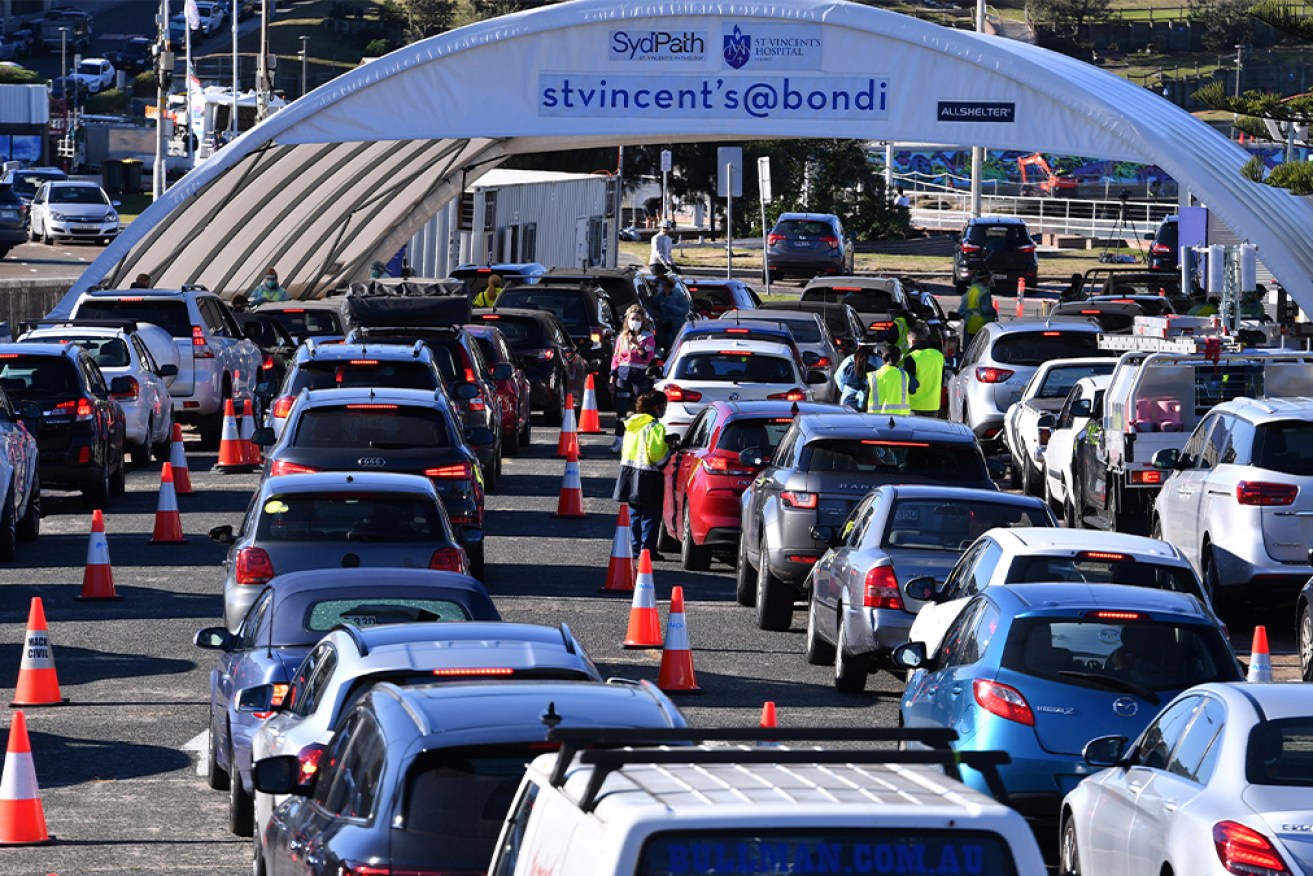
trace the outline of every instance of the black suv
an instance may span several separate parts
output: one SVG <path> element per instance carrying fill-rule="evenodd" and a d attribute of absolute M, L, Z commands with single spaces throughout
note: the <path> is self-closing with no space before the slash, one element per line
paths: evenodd
<path fill-rule="evenodd" d="M 14 191 L 12 186 L 0 185 L 0 258 L 4 258 L 12 248 L 27 241 L 28 211 L 29 207 Z"/>
<path fill-rule="evenodd" d="M 565 329 L 578 350 L 600 371 L 609 370 L 620 317 L 611 306 L 608 296 L 597 286 L 587 281 L 576 286 L 542 282 L 505 289 L 498 301 L 498 307 L 540 310 L 551 312 Z M 599 403 L 603 403 L 604 384 L 598 387 Z"/>
<path fill-rule="evenodd" d="M 1175 214 L 1166 217 L 1152 236 L 1148 257 L 1148 269 L 1153 271 L 1176 272 L 1179 268 L 1179 215 Z"/>
<path fill-rule="evenodd" d="M 957 237 L 957 245 L 954 251 L 953 278 L 959 295 L 964 293 L 977 271 L 988 270 L 992 275 L 994 293 L 1014 292 L 1023 278 L 1028 289 L 1035 289 L 1038 276 L 1038 262 L 1036 252 L 1036 242 L 1029 233 L 1024 221 L 1017 217 L 980 217 L 969 219 Z"/>
<path fill-rule="evenodd" d="M 500 329 L 530 383 L 531 408 L 543 411 L 545 421 L 550 425 L 561 425 L 564 417 L 566 394 L 572 393 L 580 400 L 588 364 L 558 319 L 549 311 L 514 308 L 498 308 L 490 310 L 475 310 L 474 321 L 487 321 Z"/>

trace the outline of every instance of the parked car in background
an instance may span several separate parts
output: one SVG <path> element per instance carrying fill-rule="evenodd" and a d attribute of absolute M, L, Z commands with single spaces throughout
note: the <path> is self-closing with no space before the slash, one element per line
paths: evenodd
<path fill-rule="evenodd" d="M 574 393 L 576 399 L 581 399 L 588 364 L 556 317 L 547 311 L 511 308 L 498 308 L 494 310 L 476 310 L 474 320 L 495 324 L 506 339 L 530 383 L 532 407 L 542 412 L 547 425 L 560 425 L 564 417 L 566 393 Z"/>
<path fill-rule="evenodd" d="M 957 294 L 963 294 L 977 272 L 983 270 L 990 272 L 992 279 L 992 289 L 997 294 L 1014 293 L 1022 280 L 1028 289 L 1034 290 L 1038 282 L 1038 262 L 1036 252 L 1036 241 L 1029 232 L 1024 220 L 1019 217 L 995 216 L 982 216 L 969 219 L 957 235 L 953 264 L 953 278 Z"/>
<path fill-rule="evenodd" d="M 73 76 L 61 76 L 51 80 L 49 84 L 50 99 L 68 102 L 70 108 L 84 105 L 90 93 L 86 82 Z"/>
<path fill-rule="evenodd" d="M 51 245 L 58 239 L 91 240 L 106 245 L 116 237 L 120 230 L 120 219 L 116 209 L 119 202 L 110 200 L 102 188 L 94 183 L 71 181 L 53 181 L 44 184 L 38 189 L 30 207 L 28 239 Z"/>
<path fill-rule="evenodd" d="M 692 298 L 695 312 L 702 317 L 715 318 L 728 311 L 737 309 L 744 310 L 758 307 L 762 302 L 754 289 L 747 284 L 735 279 L 698 277 L 686 279 L 686 286 Z"/>
<path fill-rule="evenodd" d="M 116 72 L 113 64 L 107 58 L 86 58 L 79 63 L 71 77 L 82 82 L 86 86 L 88 93 L 95 94 L 113 87 Z"/>
<path fill-rule="evenodd" d="M 478 324 L 466 325 L 466 329 L 479 345 L 490 378 L 494 384 L 501 403 L 502 452 L 509 457 L 519 455 L 521 448 L 528 447 L 531 441 L 531 386 L 524 371 L 517 362 L 514 354 L 504 335 L 494 322 L 484 321 Z"/>
<path fill-rule="evenodd" d="M 1003 440 L 1009 451 L 1011 485 L 1030 495 L 1044 495 L 1042 482 L 1044 453 L 1059 413 L 1076 382 L 1083 378 L 1111 374 L 1117 360 L 1109 358 L 1087 358 L 1083 359 L 1053 359 L 1042 364 L 1023 388 L 1020 398 L 1006 410 L 1003 423 Z"/>
<path fill-rule="evenodd" d="M 144 36 L 129 37 L 123 47 L 119 50 L 106 56 L 115 68 L 134 75 L 151 69 L 153 62 L 154 39 Z"/>
<path fill-rule="evenodd" d="M 61 169 L 52 167 L 18 167 L 5 170 L 0 178 L 0 185 L 9 186 L 25 204 L 30 204 L 35 196 L 37 188 L 43 183 L 51 181 L 64 181 L 68 179 L 68 175 Z"/>
<path fill-rule="evenodd" d="M 824 275 L 843 275 L 853 273 L 854 253 L 853 242 L 845 233 L 841 220 L 835 214 L 786 212 L 781 214 L 766 236 L 766 270 L 772 282 L 792 275 L 808 278 Z"/>
<path fill-rule="evenodd" d="M 271 316 L 279 321 L 291 337 L 299 344 L 311 338 L 326 340 L 344 338 L 346 330 L 341 307 L 337 300 L 331 298 L 278 302 L 267 302 L 250 309 L 251 313 Z"/>
<path fill-rule="evenodd" d="M 1054 512 L 1062 517 L 1067 527 L 1076 528 L 1078 524 L 1075 508 L 1071 499 L 1074 490 L 1073 465 L 1076 449 L 1090 423 L 1098 421 L 1102 416 L 1103 397 L 1111 378 L 1107 376 L 1080 378 L 1072 388 L 1055 418 L 1044 452 L 1042 474 L 1044 498 Z"/>
<path fill-rule="evenodd" d="M 1179 270 L 1179 215 L 1173 214 L 1164 218 L 1155 231 L 1145 236 L 1150 242 L 1148 257 L 1148 270 L 1174 273 Z"/>
<path fill-rule="evenodd" d="M 858 504 L 842 526 L 817 526 L 815 534 L 832 546 L 810 570 L 806 657 L 811 664 L 833 664 L 835 689 L 852 694 L 864 690 L 869 673 L 886 666 L 893 648 L 906 641 L 914 618 L 926 602 L 904 595 L 900 583 L 919 577 L 944 578 L 977 536 L 995 528 L 1057 526 L 1057 521 L 1040 500 L 995 491 L 951 486 L 884 485 L 876 488 Z"/>

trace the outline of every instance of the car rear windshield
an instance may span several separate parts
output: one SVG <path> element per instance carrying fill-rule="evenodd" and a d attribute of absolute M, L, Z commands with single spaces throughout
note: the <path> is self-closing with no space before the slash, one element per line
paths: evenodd
<path fill-rule="evenodd" d="M 793 421 L 791 417 L 775 417 L 773 418 L 739 419 L 731 421 L 721 433 L 715 449 L 733 452 L 740 452 L 747 449 L 759 448 L 762 452 L 763 457 L 769 460 Z"/>
<path fill-rule="evenodd" d="M 402 329 L 397 333 L 386 331 L 362 331 L 362 336 L 372 342 L 408 346 L 413 345 L 416 340 L 423 340 L 429 347 L 434 361 L 445 384 L 452 385 L 463 380 L 466 353 L 458 339 L 453 334 L 436 332 L 426 335 L 418 335 Z"/>
<path fill-rule="evenodd" d="M 758 874 L 841 873 L 894 874 L 992 874 L 996 876 L 1012 876 L 1018 871 L 1010 849 L 1005 839 L 991 832 L 955 829 L 873 828 L 864 829 L 787 831 L 699 830 L 655 834 L 645 842 L 636 876 L 686 876 L 717 873 Z"/>
<path fill-rule="evenodd" d="M 852 307 L 860 313 L 887 313 L 894 309 L 894 297 L 892 292 L 878 289 L 846 289 L 838 286 L 837 288 L 816 288 L 805 291 L 801 300 L 846 304 Z"/>
<path fill-rule="evenodd" d="M 300 448 L 375 448 L 379 449 L 444 448 L 452 446 L 446 421 L 441 412 L 432 409 L 379 403 L 364 403 L 338 406 L 309 407 L 299 418 L 291 445 Z"/>
<path fill-rule="evenodd" d="M 186 303 L 180 300 L 168 300 L 137 298 L 113 300 L 86 300 L 79 305 L 75 314 L 77 318 L 102 319 L 125 319 L 154 324 L 169 332 L 175 339 L 191 339 L 192 327 Z"/>
<path fill-rule="evenodd" d="M 1051 399 L 1065 398 L 1077 381 L 1083 378 L 1110 374 L 1115 366 L 1116 360 L 1110 360 L 1106 363 L 1064 366 L 1051 369 L 1046 376 L 1042 385 L 1036 393 L 1036 398 Z"/>
<path fill-rule="evenodd" d="M 344 334 L 342 326 L 337 314 L 333 310 L 306 308 L 288 308 L 263 311 L 277 320 L 290 335 L 300 340 L 319 336 Z"/>
<path fill-rule="evenodd" d="M 1105 355 L 1112 356 L 1111 352 L 1099 351 L 1097 339 L 1098 333 L 1093 331 L 1080 331 L 1045 330 L 1041 331 L 1014 332 L 1001 335 L 995 340 L 989 357 L 1000 364 L 1010 364 L 1024 366 L 1038 366 L 1049 360 L 1067 358 Z"/>
<path fill-rule="evenodd" d="M 514 289 L 504 292 L 498 302 L 498 306 L 542 310 L 554 314 L 562 324 L 571 329 L 582 329 L 592 324 L 597 318 L 595 314 L 590 314 L 587 299 L 577 291 L 551 291 L 535 287 L 530 289 Z"/>
<path fill-rule="evenodd" d="M 702 303 L 720 307 L 733 307 L 737 306 L 732 290 L 728 286 L 717 284 L 696 284 L 687 286 L 695 303 Z"/>
<path fill-rule="evenodd" d="M 72 342 L 83 348 L 100 368 L 121 368 L 130 366 L 130 358 L 127 345 L 121 338 L 100 336 L 96 337 L 79 337 L 62 332 L 59 338 L 46 337 L 30 339 L 35 343 L 50 343 L 57 340 L 59 343 Z"/>
<path fill-rule="evenodd" d="M 961 553 L 980 535 L 992 528 L 1043 527 L 1052 525 L 1050 516 L 1037 508 L 997 502 L 965 501 L 961 499 L 918 498 L 897 500 L 884 534 L 883 547 L 928 550 L 938 550 Z"/>
<path fill-rule="evenodd" d="M 737 383 L 765 383 L 772 384 L 793 383 L 796 379 L 791 361 L 780 357 L 746 352 L 699 352 L 681 356 L 675 368 L 673 379 L 716 381 L 731 381 Z"/>
<path fill-rule="evenodd" d="M 1238 668 L 1221 633 L 1211 625 L 1154 620 L 1138 612 L 1113 610 L 1104 612 L 1090 611 L 1081 616 L 1023 618 L 1014 623 L 1009 634 L 1002 661 L 1003 667 L 1023 674 L 1114 691 L 1134 692 L 1134 686 L 1154 692 L 1179 691 L 1201 683 L 1239 681 Z"/>
<path fill-rule="evenodd" d="M 0 384 L 8 395 L 16 399 L 60 399 L 81 395 L 81 386 L 76 367 L 70 360 L 61 355 L 38 356 L 13 353 L 0 354 Z"/>
<path fill-rule="evenodd" d="M 811 344 L 820 343 L 822 339 L 821 332 L 815 321 L 811 319 L 784 319 L 776 317 L 779 321 L 785 324 L 797 344 Z"/>
<path fill-rule="evenodd" d="M 965 239 L 969 243 L 979 247 L 991 242 L 1002 242 L 1009 246 L 1024 246 L 1032 243 L 1025 225 L 1013 223 L 1003 224 L 976 223 L 969 226 Z"/>
<path fill-rule="evenodd" d="M 1193 572 L 1188 567 L 1148 562 L 1126 554 L 1103 551 L 1089 551 L 1070 556 L 1018 556 L 1009 569 L 1006 584 L 1062 582 L 1117 584 L 1178 592 L 1201 597 L 1201 588 Z"/>
<path fill-rule="evenodd" d="M 548 346 L 541 324 L 537 320 L 525 317 L 517 318 L 501 314 L 485 314 L 480 317 L 500 329 L 512 349 L 517 351 L 525 349 L 540 349 Z"/>
<path fill-rule="evenodd" d="M 1255 466 L 1277 472 L 1299 476 L 1313 476 L 1313 423 L 1297 421 L 1283 421 L 1260 425 L 1256 432 L 1253 458 Z"/>
<path fill-rule="evenodd" d="M 446 542 L 448 535 L 437 503 L 421 494 L 352 492 L 302 492 L 270 496 L 262 505 L 256 535 L 257 541 L 425 541 Z"/>
<path fill-rule="evenodd" d="M 811 220 L 785 220 L 777 223 L 771 234 L 776 235 L 782 235 L 792 237 L 807 237 L 816 238 L 825 237 L 836 238 L 835 230 L 828 222 Z"/>
<path fill-rule="evenodd" d="M 1251 728 L 1248 744 L 1246 768 L 1248 783 L 1260 785 L 1313 788 L 1313 716 L 1270 719 Z"/>
<path fill-rule="evenodd" d="M 296 395 L 303 389 L 317 390 L 322 389 L 368 387 L 431 390 L 437 390 L 437 379 L 428 363 L 417 360 L 388 360 L 363 358 L 344 361 L 311 361 L 303 363 L 295 369 L 287 395 Z"/>
<path fill-rule="evenodd" d="M 1178 241 L 1179 223 L 1175 221 L 1165 221 L 1160 226 L 1156 235 L 1155 243 L 1167 246 L 1173 251 L 1177 249 Z"/>
<path fill-rule="evenodd" d="M 390 624 L 420 622 L 452 622 L 470 620 L 470 615 L 462 605 L 454 601 L 426 598 L 406 598 L 362 595 L 354 598 L 326 599 L 312 603 L 306 612 L 303 626 L 307 632 L 326 633 L 338 625 L 346 623 L 361 628 Z"/>
<path fill-rule="evenodd" d="M 1165 297 L 1159 297 L 1155 292 L 1141 293 L 1129 288 L 1124 295 L 1140 295 L 1136 298 L 1113 296 L 1097 296 L 1090 299 L 1091 302 L 1100 303 L 1104 302 L 1130 304 L 1137 304 L 1144 315 L 1153 316 L 1171 315 L 1175 312 L 1169 299 Z"/>
<path fill-rule="evenodd" d="M 803 450 L 800 467 L 811 472 L 847 472 L 885 474 L 894 479 L 902 478 L 920 481 L 972 483 L 988 482 L 989 478 L 983 457 L 974 444 L 957 444 L 853 438 L 833 438 L 811 441 Z"/>
<path fill-rule="evenodd" d="M 1104 286 L 1104 294 L 1111 296 L 1144 295 L 1159 297 L 1161 293 L 1166 296 L 1175 296 L 1180 294 L 1180 279 L 1178 274 L 1163 272 L 1156 276 L 1146 275 L 1138 275 L 1130 277 L 1119 277 L 1115 275 L 1109 277 Z"/>

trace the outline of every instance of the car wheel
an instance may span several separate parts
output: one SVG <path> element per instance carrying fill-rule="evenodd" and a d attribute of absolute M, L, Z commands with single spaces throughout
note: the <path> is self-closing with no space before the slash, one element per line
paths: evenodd
<path fill-rule="evenodd" d="M 706 545 L 696 545 L 691 529 L 689 506 L 686 499 L 682 519 L 681 546 L 681 561 L 684 569 L 690 571 L 708 571 L 711 564 L 711 551 Z"/>
<path fill-rule="evenodd" d="M 759 561 L 757 579 L 756 608 L 756 621 L 759 629 L 770 631 L 788 631 L 792 623 L 793 605 L 793 593 L 770 571 L 768 550 L 763 538 Z"/>
<path fill-rule="evenodd" d="M 10 252 L 10 247 L 4 247 L 0 249 L 0 260 L 1 260 L 8 256 Z"/>
<path fill-rule="evenodd" d="M 108 504 L 111 493 L 110 486 L 110 469 L 104 468 L 94 480 L 86 483 L 82 489 L 83 502 L 89 509 L 104 509 Z"/>
<path fill-rule="evenodd" d="M 9 562 L 15 559 L 17 542 L 17 520 L 14 491 L 11 487 L 5 499 L 3 511 L 0 515 L 0 562 Z"/>
<path fill-rule="evenodd" d="M 495 454 L 493 460 L 485 465 L 481 466 L 483 475 L 484 486 L 485 492 L 491 493 L 495 491 L 498 481 L 498 466 Z"/>
<path fill-rule="evenodd" d="M 530 447 L 532 436 L 532 426 L 530 420 L 527 418 L 524 426 L 518 436 L 518 443 L 521 448 Z"/>
<path fill-rule="evenodd" d="M 206 778 L 208 786 L 212 789 L 221 791 L 229 789 L 229 776 L 227 771 L 218 764 L 213 729 L 208 733 Z"/>
<path fill-rule="evenodd" d="M 171 437 L 172 427 L 170 423 L 170 428 L 166 430 L 164 439 L 151 445 L 151 451 L 156 461 L 163 462 L 167 462 L 171 460 L 171 456 L 172 442 Z"/>
<path fill-rule="evenodd" d="M 833 663 L 835 659 L 835 651 L 834 646 L 820 637 L 818 629 L 817 612 L 817 606 L 814 598 L 809 601 L 807 616 L 805 655 L 807 662 L 812 665 L 828 665 Z"/>
<path fill-rule="evenodd" d="M 38 239 L 34 228 L 31 224 L 29 219 L 29 224 L 26 233 L 26 237 L 29 242 L 34 242 Z"/>
<path fill-rule="evenodd" d="M 1022 470 L 1022 477 L 1021 490 L 1023 494 L 1037 498 L 1041 496 L 1041 486 L 1038 481 L 1038 474 L 1032 465 L 1027 461 L 1023 459 Z"/>
<path fill-rule="evenodd" d="M 120 449 L 118 465 L 112 474 L 109 475 L 109 492 L 111 496 L 120 496 L 124 494 L 126 490 L 126 470 L 127 462 L 126 453 Z"/>
<path fill-rule="evenodd" d="M 1204 589 L 1210 600 L 1214 611 L 1220 616 L 1226 600 L 1220 578 L 1220 574 L 1213 547 L 1209 542 L 1205 541 L 1201 550 L 1202 578 Z"/>
<path fill-rule="evenodd" d="M 1150 537 L 1156 540 L 1162 541 L 1163 540 L 1161 519 L 1154 515 L 1151 526 Z"/>
<path fill-rule="evenodd" d="M 1069 815 L 1063 822 L 1060 839 L 1059 876 L 1080 876 L 1081 873 L 1076 833 L 1073 818 Z"/>
<path fill-rule="evenodd" d="M 34 541 L 39 537 L 41 522 L 41 499 L 39 475 L 34 474 L 31 492 L 26 510 L 17 523 L 17 536 L 20 541 L 29 542 Z"/>
<path fill-rule="evenodd" d="M 130 449 L 131 460 L 133 465 L 137 467 L 144 467 L 150 464 L 152 455 L 151 450 L 150 437 L 153 433 L 154 429 L 154 424 L 152 419 L 147 428 L 146 437 L 140 445 L 133 445 Z"/>
<path fill-rule="evenodd" d="M 248 837 L 253 836 L 254 818 L 252 797 L 243 786 L 234 764 L 229 775 L 229 792 L 228 825 L 231 832 L 237 836 Z"/>
<path fill-rule="evenodd" d="M 469 560 L 470 576 L 482 581 L 484 576 L 485 568 L 485 554 L 483 545 L 481 544 L 473 548 L 466 548 L 467 556 Z"/>
<path fill-rule="evenodd" d="M 1068 490 L 1068 496 L 1063 505 L 1063 516 L 1066 527 L 1074 529 L 1083 527 L 1083 507 L 1080 503 L 1080 496 L 1074 484 Z"/>
<path fill-rule="evenodd" d="M 864 691 L 869 671 L 869 660 L 867 655 L 855 655 L 848 652 L 844 625 L 840 622 L 836 638 L 834 669 L 834 685 L 837 690 L 844 693 L 860 693 Z"/>
<path fill-rule="evenodd" d="M 520 448 L 519 433 L 513 431 L 510 435 L 503 434 L 501 445 L 502 454 L 507 457 L 515 457 L 520 455 Z"/>
<path fill-rule="evenodd" d="M 51 246 L 55 243 L 53 237 L 50 235 L 48 227 L 43 225 L 41 233 L 41 242 L 47 246 Z"/>
<path fill-rule="evenodd" d="M 1302 679 L 1306 682 L 1313 681 L 1313 615 L 1309 606 L 1305 605 L 1301 610 L 1298 629 L 1298 645 Z"/>
<path fill-rule="evenodd" d="M 1021 489 L 1023 486 L 1023 473 L 1020 466 L 1016 463 L 1014 458 L 1009 453 L 1008 479 L 1009 485 L 1012 489 Z"/>
<path fill-rule="evenodd" d="M 1047 472 L 1047 462 L 1046 469 L 1041 475 L 1043 490 L 1043 498 L 1045 502 L 1056 517 L 1061 518 L 1063 514 L 1063 506 L 1055 501 L 1050 485 L 1050 481 Z"/>
<path fill-rule="evenodd" d="M 737 553 L 736 568 L 736 600 L 741 606 L 750 607 L 755 606 L 756 586 L 756 580 L 755 571 L 749 561 L 746 551 L 746 536 L 741 536 L 739 549 Z"/>
<path fill-rule="evenodd" d="M 658 553 L 671 553 L 682 551 L 679 541 L 669 534 L 665 525 L 664 520 L 658 518 L 657 525 L 657 541 L 656 548 Z"/>

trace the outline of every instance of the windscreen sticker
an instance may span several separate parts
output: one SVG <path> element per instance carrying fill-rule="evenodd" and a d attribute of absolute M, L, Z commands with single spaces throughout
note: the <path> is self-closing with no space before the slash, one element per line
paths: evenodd
<path fill-rule="evenodd" d="M 288 505 L 282 501 L 277 499 L 273 499 L 265 503 L 263 509 L 264 513 L 270 515 L 287 513 L 290 509 Z"/>

